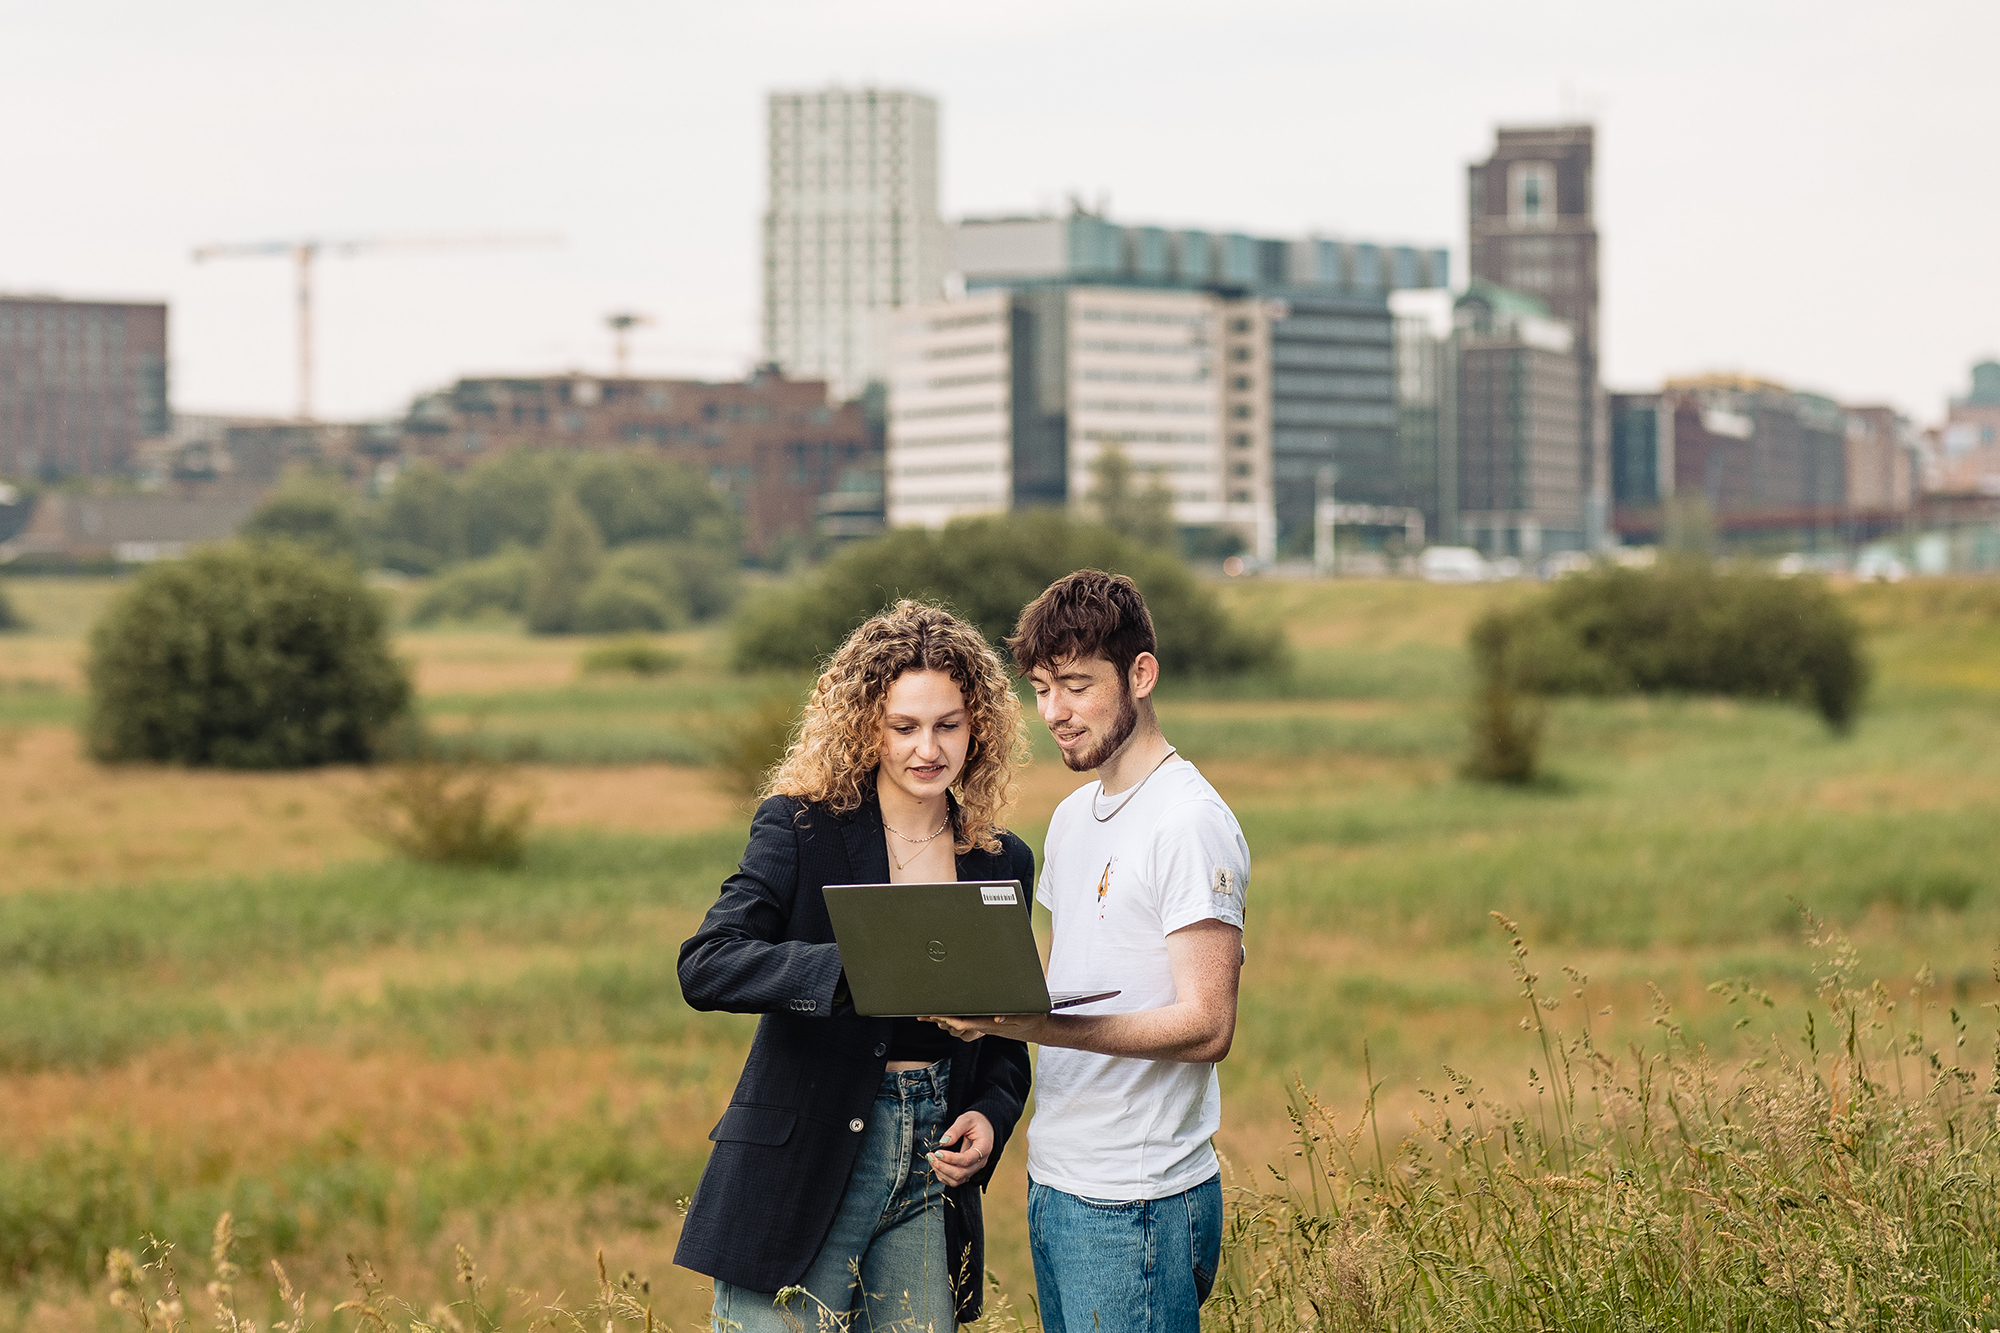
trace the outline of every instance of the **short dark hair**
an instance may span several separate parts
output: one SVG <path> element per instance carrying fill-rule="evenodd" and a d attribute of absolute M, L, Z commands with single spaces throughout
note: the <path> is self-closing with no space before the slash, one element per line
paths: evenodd
<path fill-rule="evenodd" d="M 1023 674 L 1068 660 L 1098 657 L 1110 662 L 1124 681 L 1139 654 L 1158 652 L 1154 626 L 1140 590 L 1129 577 L 1085 568 L 1058 579 L 1021 612 L 1014 634 L 1004 641 Z"/>

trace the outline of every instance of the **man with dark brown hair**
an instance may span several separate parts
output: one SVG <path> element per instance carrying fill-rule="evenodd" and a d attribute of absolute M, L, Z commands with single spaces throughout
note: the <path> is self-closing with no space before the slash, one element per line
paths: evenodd
<path fill-rule="evenodd" d="M 1195 1332 L 1218 1264 L 1222 1215 L 1218 1161 L 1210 1140 L 1221 1120 L 1215 1065 L 1230 1049 L 1235 1024 L 1249 853 L 1236 819 L 1214 789 L 1163 737 L 1150 699 L 1160 677 L 1154 628 L 1139 589 L 1124 577 L 1086 569 L 1057 581 L 1024 610 L 1008 644 L 1035 689 L 1039 711 L 1071 769 L 1100 776 L 1062 802 L 1050 824 L 1036 898 L 1052 911 L 1054 935 L 1048 978 L 1051 989 L 1120 988 L 1117 997 L 1060 1014 L 948 1021 L 960 1035 L 995 1034 L 1041 1044 L 1029 1145 L 1031 1241 L 1044 1327 L 1051 1333 Z"/>

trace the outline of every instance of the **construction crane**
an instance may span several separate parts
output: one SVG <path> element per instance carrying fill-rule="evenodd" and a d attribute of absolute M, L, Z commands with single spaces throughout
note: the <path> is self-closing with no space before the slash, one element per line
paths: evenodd
<path fill-rule="evenodd" d="M 634 327 L 650 325 L 654 322 L 650 315 L 637 312 L 623 311 L 610 314 L 605 317 L 605 323 L 613 331 L 616 378 L 623 379 L 627 377 L 628 332 Z"/>
<path fill-rule="evenodd" d="M 313 353 L 311 309 L 314 261 L 323 253 L 347 256 L 383 250 L 422 250 L 447 251 L 475 249 L 536 247 L 562 244 L 560 235 L 538 233 L 354 238 L 335 240 L 316 238 L 280 241 L 208 244 L 196 248 L 191 255 L 196 262 L 225 258 L 290 256 L 295 263 L 298 373 L 298 420 L 312 421 Z"/>

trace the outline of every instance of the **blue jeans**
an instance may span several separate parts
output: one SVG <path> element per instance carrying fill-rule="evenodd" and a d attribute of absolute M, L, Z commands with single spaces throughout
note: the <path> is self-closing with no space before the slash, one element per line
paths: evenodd
<path fill-rule="evenodd" d="M 851 1173 L 829 1233 L 798 1288 L 784 1293 L 758 1293 L 715 1280 L 712 1333 L 832 1333 L 836 1330 L 871 1333 L 952 1333 L 956 1314 L 948 1275 L 944 1220 L 944 1187 L 924 1159 L 946 1129 L 949 1062 L 942 1061 L 920 1070 L 884 1072 Z"/>
<path fill-rule="evenodd" d="M 1223 1209 L 1219 1175 L 1180 1194 L 1152 1200 L 1117 1201 L 1082 1198 L 1030 1181 L 1028 1206 L 1031 1247 L 1044 1333 L 1199 1333 L 1199 1308 L 1212 1289 L 1219 1264 Z"/>

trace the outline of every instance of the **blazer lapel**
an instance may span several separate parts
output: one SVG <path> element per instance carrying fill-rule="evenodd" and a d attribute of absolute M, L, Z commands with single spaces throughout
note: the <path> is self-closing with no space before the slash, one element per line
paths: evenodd
<path fill-rule="evenodd" d="M 853 883 L 881 884 L 890 881 L 890 870 L 879 808 L 873 801 L 865 801 L 844 821 L 843 830 Z"/>

